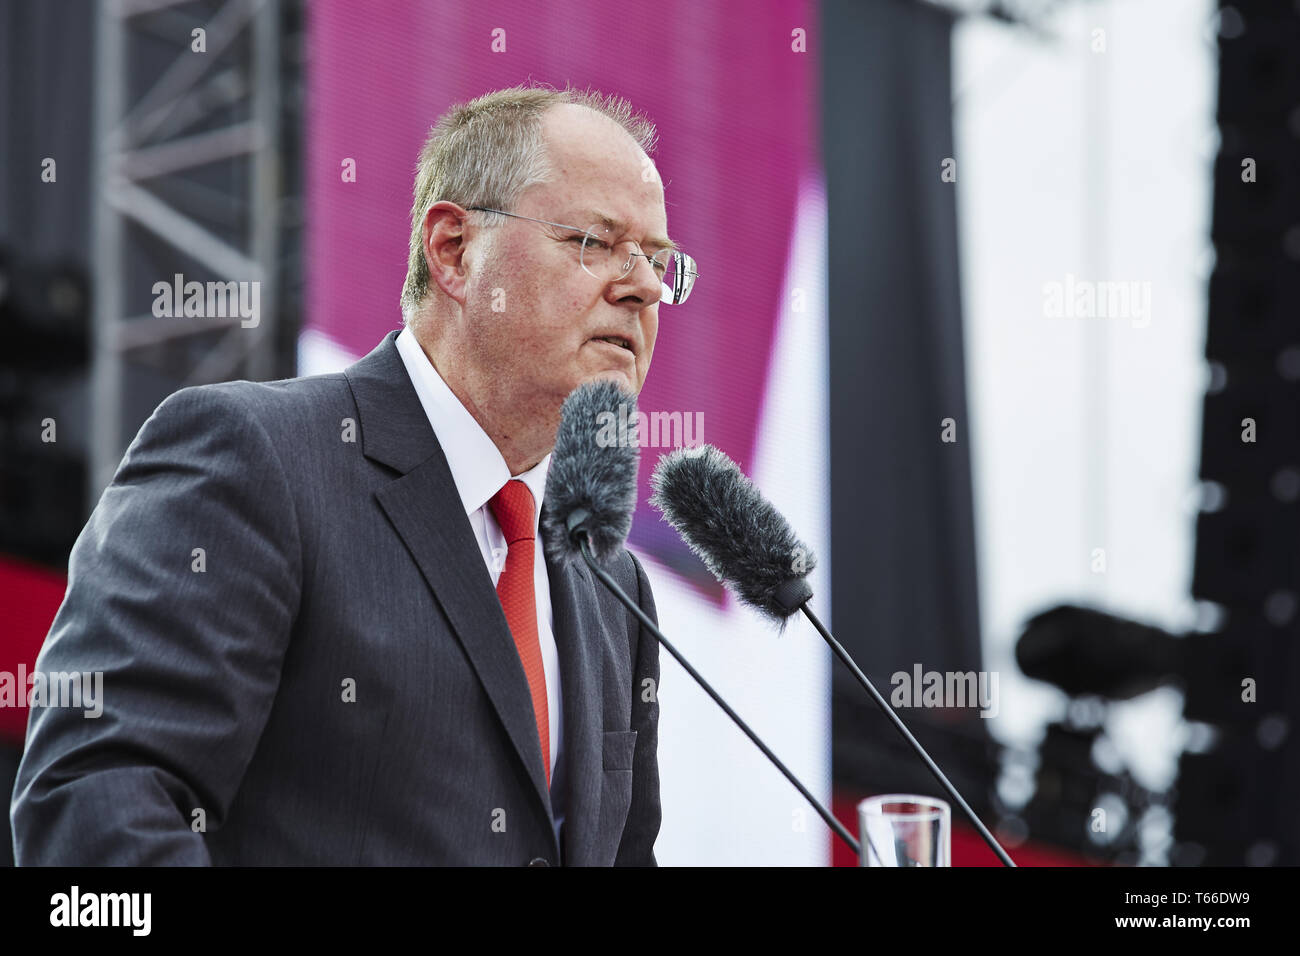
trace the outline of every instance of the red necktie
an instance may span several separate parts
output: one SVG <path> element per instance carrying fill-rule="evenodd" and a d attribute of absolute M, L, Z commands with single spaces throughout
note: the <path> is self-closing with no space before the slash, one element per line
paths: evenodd
<path fill-rule="evenodd" d="M 507 542 L 508 547 L 505 565 L 497 584 L 497 591 L 530 689 L 548 787 L 550 782 L 549 723 L 546 681 L 538 634 L 534 581 L 535 539 L 534 499 L 528 486 L 520 480 L 509 480 L 489 502 L 489 506 Z"/>

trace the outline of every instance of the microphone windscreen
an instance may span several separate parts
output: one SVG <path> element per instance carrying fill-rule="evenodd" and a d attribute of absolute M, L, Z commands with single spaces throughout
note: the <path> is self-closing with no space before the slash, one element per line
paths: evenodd
<path fill-rule="evenodd" d="M 815 556 L 796 536 L 787 521 L 740 470 L 734 461 L 714 446 L 706 445 L 679 449 L 661 458 L 650 480 L 653 493 L 650 500 L 717 578 L 727 584 L 740 599 L 772 618 L 783 621 L 812 593 L 804 580 L 815 566 Z M 802 595 L 800 600 L 792 602 L 791 595 Z"/>
<path fill-rule="evenodd" d="M 578 531 L 586 531 L 594 558 L 602 564 L 609 562 L 623 549 L 635 509 L 638 457 L 636 399 L 612 382 L 601 380 L 581 385 L 570 394 L 562 406 L 561 419 L 548 472 L 542 521 L 546 551 L 555 561 L 583 561 L 577 543 Z"/>

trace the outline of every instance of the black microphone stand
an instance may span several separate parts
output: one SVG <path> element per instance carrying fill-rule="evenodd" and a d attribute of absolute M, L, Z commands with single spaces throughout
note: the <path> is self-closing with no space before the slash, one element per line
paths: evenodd
<path fill-rule="evenodd" d="M 787 580 L 779 589 L 774 599 L 788 611 L 801 610 L 817 630 L 836 655 L 849 669 L 929 769 L 952 799 L 972 823 L 1005 867 L 1015 867 L 1015 864 L 942 771 L 908 729 L 843 647 L 814 613 L 809 605 L 812 595 L 811 587 L 803 577 Z"/>
<path fill-rule="evenodd" d="M 652 620 L 644 612 L 598 564 L 590 551 L 588 535 L 582 529 L 573 534 L 580 551 L 589 568 L 614 596 L 637 617 L 641 624 L 655 636 L 659 642 L 782 773 L 803 796 L 841 840 L 851 848 L 857 857 L 861 859 L 861 846 L 844 827 L 811 793 L 694 668 L 671 644 Z M 571 530 L 587 516 L 580 511 L 568 521 Z"/>

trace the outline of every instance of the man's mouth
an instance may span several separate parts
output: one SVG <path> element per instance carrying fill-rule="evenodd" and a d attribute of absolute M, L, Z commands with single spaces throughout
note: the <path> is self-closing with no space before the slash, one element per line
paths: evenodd
<path fill-rule="evenodd" d="M 618 336 L 599 336 L 592 340 L 607 342 L 618 346 L 631 352 L 635 352 L 630 340 L 626 338 Z"/>

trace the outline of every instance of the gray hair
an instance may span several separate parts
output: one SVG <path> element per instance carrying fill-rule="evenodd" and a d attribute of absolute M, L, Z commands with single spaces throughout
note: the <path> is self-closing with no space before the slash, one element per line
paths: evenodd
<path fill-rule="evenodd" d="M 607 116 L 624 128 L 647 154 L 653 153 L 657 136 L 654 125 L 621 97 L 567 87 L 562 91 L 540 86 L 518 86 L 489 93 L 451 108 L 435 123 L 420 153 L 415 179 L 408 267 L 400 301 L 407 323 L 427 296 L 430 278 L 422 242 L 423 220 L 430 206 L 439 201 L 452 201 L 464 207 L 485 206 L 509 211 L 527 187 L 548 181 L 553 172 L 548 161 L 541 125 L 542 114 L 552 106 L 565 103 L 585 106 Z"/>

